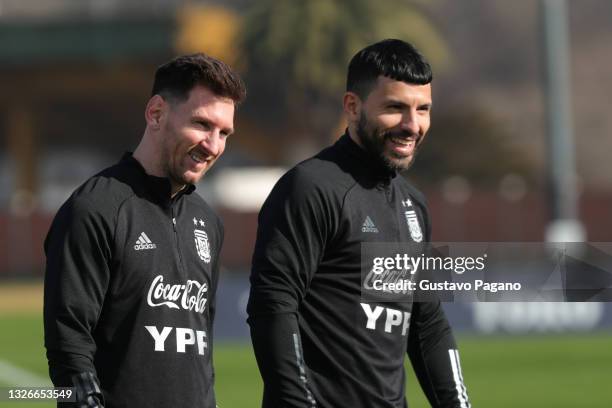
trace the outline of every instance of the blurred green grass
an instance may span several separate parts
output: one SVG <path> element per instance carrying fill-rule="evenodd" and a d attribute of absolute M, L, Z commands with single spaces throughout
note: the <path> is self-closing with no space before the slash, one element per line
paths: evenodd
<path fill-rule="evenodd" d="M 502 408 L 582 407 L 595 408 L 608 408 L 612 406 L 612 333 L 597 333 L 581 335 L 512 336 L 486 337 L 481 336 L 459 337 L 463 371 L 473 407 Z M 262 384 L 251 349 L 249 344 L 217 342 L 215 346 L 216 387 L 218 403 L 221 408 L 247 408 L 259 406 Z M 0 316 L 0 360 L 8 362 L 41 377 L 47 377 L 47 368 L 42 341 L 42 319 L 40 315 L 16 313 Z M 408 399 L 412 408 L 429 407 L 412 373 L 408 370 Z M 5 403 L 0 407 L 43 408 L 55 406 L 47 403 Z"/>

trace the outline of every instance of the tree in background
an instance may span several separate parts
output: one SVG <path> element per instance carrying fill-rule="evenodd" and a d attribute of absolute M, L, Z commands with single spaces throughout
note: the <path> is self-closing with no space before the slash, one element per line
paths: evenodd
<path fill-rule="evenodd" d="M 449 69 L 449 52 L 445 42 L 427 15 L 424 1 L 382 0 L 375 2 L 363 0 L 285 0 L 262 0 L 253 2 L 243 15 L 219 6 L 189 4 L 179 11 L 175 46 L 179 53 L 203 51 L 220 58 L 239 68 L 247 81 L 249 95 L 239 119 L 239 131 L 233 143 L 256 161 L 291 165 L 327 144 L 344 130 L 341 108 L 347 64 L 354 53 L 366 45 L 384 38 L 401 38 L 414 43 L 431 61 L 437 77 L 454 75 Z M 436 104 L 431 134 L 410 174 L 424 188 L 438 185 L 451 175 L 461 176 L 478 188 L 493 188 L 508 174 L 518 175 L 528 182 L 532 182 L 531 172 L 532 164 L 523 152 L 513 143 L 501 121 L 485 109 L 449 111 Z"/>
<path fill-rule="evenodd" d="M 188 3 L 177 10 L 177 30 L 174 43 L 177 53 L 182 54 L 205 52 L 233 66 L 236 62 L 238 53 L 236 39 L 240 24 L 240 16 L 235 12 L 223 7 L 217 6 Z"/>
<path fill-rule="evenodd" d="M 424 12 L 418 1 L 390 0 L 379 0 L 375 2 L 367 0 L 289 0 L 285 1 L 261 0 L 252 3 L 244 18 L 240 35 L 242 63 L 249 92 L 249 99 L 245 108 L 247 114 L 262 120 L 271 135 L 283 134 L 283 138 L 277 142 L 285 145 L 288 152 L 301 143 L 311 142 L 313 150 L 325 145 L 344 128 L 340 122 L 341 112 L 341 100 L 345 85 L 346 69 L 350 58 L 360 49 L 369 44 L 385 38 L 400 38 L 411 42 L 424 52 L 438 70 L 448 64 L 448 54 L 444 41 Z"/>

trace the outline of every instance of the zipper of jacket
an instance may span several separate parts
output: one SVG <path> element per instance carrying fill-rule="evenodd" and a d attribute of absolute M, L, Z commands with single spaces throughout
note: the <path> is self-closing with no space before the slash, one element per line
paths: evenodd
<path fill-rule="evenodd" d="M 382 187 L 385 197 L 387 204 L 390 208 L 391 212 L 393 218 L 397 217 L 398 211 L 392 192 L 392 184 L 390 180 L 388 183 L 383 183 Z M 403 236 L 403 229 L 401 226 L 401 220 L 398 224 L 394 224 L 395 226 L 395 238 L 398 242 L 402 242 Z"/>
<path fill-rule="evenodd" d="M 384 183 L 383 187 L 386 199 L 388 204 L 393 208 L 395 207 L 392 198 L 391 184 L 389 183 L 385 184 Z"/>
<path fill-rule="evenodd" d="M 172 203 L 171 206 L 171 213 L 173 228 L 176 247 L 177 255 L 178 253 L 179 262 L 179 266 L 181 269 L 181 271 L 184 270 L 182 252 L 181 252 L 179 235 L 177 229 L 177 225 L 174 208 L 174 203 Z"/>

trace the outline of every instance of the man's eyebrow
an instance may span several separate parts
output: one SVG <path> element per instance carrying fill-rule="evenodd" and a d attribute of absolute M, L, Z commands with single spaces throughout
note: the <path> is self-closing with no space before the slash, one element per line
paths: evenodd
<path fill-rule="evenodd" d="M 398 100 L 393 98 L 389 98 L 383 102 L 385 106 L 386 105 L 394 105 L 404 107 L 410 105 L 402 100 Z M 427 101 L 419 102 L 417 100 L 417 106 L 421 107 L 424 106 L 429 107 L 429 108 L 433 105 L 431 101 Z"/>
<path fill-rule="evenodd" d="M 392 98 L 388 98 L 390 99 L 386 99 L 384 102 L 385 105 L 394 105 L 403 106 L 407 106 L 408 104 L 400 100 Z"/>
<path fill-rule="evenodd" d="M 210 119 L 206 116 L 197 113 L 193 113 L 190 118 L 194 121 L 199 121 L 210 122 Z"/>
<path fill-rule="evenodd" d="M 213 122 L 208 116 L 206 116 L 198 114 L 193 114 L 192 117 L 192 121 L 195 122 L 204 122 L 210 124 L 214 123 Z M 232 127 L 229 127 L 225 128 L 221 128 L 221 131 L 229 135 L 230 134 L 234 133 L 235 129 Z"/>

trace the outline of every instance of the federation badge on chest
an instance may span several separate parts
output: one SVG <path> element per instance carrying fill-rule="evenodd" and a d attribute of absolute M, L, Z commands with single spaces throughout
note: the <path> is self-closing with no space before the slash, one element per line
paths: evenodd
<path fill-rule="evenodd" d="M 211 259 L 210 251 L 210 247 L 207 234 L 205 231 L 196 229 L 194 232 L 196 249 L 199 256 L 204 263 L 209 263 Z"/>
<path fill-rule="evenodd" d="M 412 239 L 416 242 L 420 242 L 423 240 L 423 236 L 418 219 L 415 211 L 409 210 L 410 211 L 405 211 L 405 215 L 410 234 Z"/>
<path fill-rule="evenodd" d="M 210 263 L 211 258 L 209 240 L 206 232 L 201 229 L 197 229 L 198 226 L 205 227 L 206 223 L 201 219 L 193 218 L 194 228 L 194 238 L 196 250 L 201 260 L 206 263 Z"/>

